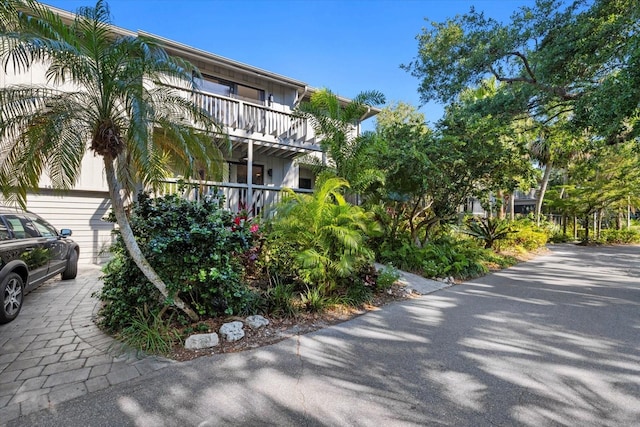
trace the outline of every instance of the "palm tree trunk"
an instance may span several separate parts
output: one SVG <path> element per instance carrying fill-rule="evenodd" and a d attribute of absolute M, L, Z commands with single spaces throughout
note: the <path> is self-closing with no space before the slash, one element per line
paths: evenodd
<path fill-rule="evenodd" d="M 105 170 L 112 206 L 123 241 L 131 257 L 141 271 L 147 278 L 160 292 L 166 299 L 172 301 L 174 305 L 184 312 L 187 316 L 195 322 L 199 319 L 198 315 L 180 298 L 176 295 L 170 296 L 165 283 L 155 271 L 143 255 L 136 241 L 128 219 L 120 192 L 121 190 L 120 185 L 116 177 L 113 161 L 105 156 L 104 158 Z"/>
<path fill-rule="evenodd" d="M 538 226 L 540 225 L 542 204 L 544 199 L 544 197 L 550 176 L 552 165 L 550 162 L 546 164 L 545 169 L 541 183 L 539 193 L 536 202 L 536 213 L 535 211 L 536 218 L 536 222 Z"/>

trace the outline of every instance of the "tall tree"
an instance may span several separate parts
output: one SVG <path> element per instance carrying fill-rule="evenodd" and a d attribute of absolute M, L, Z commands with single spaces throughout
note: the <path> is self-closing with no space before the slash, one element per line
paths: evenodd
<path fill-rule="evenodd" d="M 556 167 L 564 168 L 574 159 L 578 157 L 584 151 L 587 146 L 585 134 L 578 136 L 567 127 L 567 122 L 564 117 L 560 117 L 552 123 L 532 124 L 530 133 L 538 133 L 530 142 L 529 148 L 532 158 L 542 167 L 544 171 L 536 198 L 536 205 L 535 214 L 538 225 L 540 224 L 542 207 L 546 191 L 552 171 Z"/>
<path fill-rule="evenodd" d="M 447 102 L 467 87 L 479 85 L 488 75 L 493 75 L 498 81 L 510 84 L 512 96 L 510 107 L 514 113 L 528 113 L 542 120 L 551 120 L 559 114 L 573 112 L 572 121 L 578 129 L 588 128 L 611 142 L 636 138 L 640 133 L 640 11 L 637 0 L 536 0 L 535 7 L 523 7 L 513 14 L 509 23 L 501 23 L 472 8 L 470 12 L 440 23 L 434 22 L 418 36 L 419 50 L 414 60 L 402 66 L 421 80 L 419 90 L 423 101 L 436 100 Z"/>
<path fill-rule="evenodd" d="M 489 194 L 498 195 L 501 203 L 505 192 L 511 195 L 517 189 L 529 189 L 535 181 L 536 172 L 527 156 L 526 145 L 530 133 L 527 124 L 520 120 L 516 120 L 494 107 L 501 104 L 504 96 L 505 85 L 498 82 L 493 77 L 482 81 L 479 86 L 465 89 L 460 93 L 455 102 L 451 103 L 446 109 L 444 118 L 437 124 L 442 134 L 465 141 L 469 147 L 476 147 L 478 158 L 476 162 L 481 168 L 475 173 L 475 196 L 485 199 Z"/>
<path fill-rule="evenodd" d="M 134 261 L 145 275 L 167 299 L 196 320 L 196 313 L 175 295 L 170 295 L 164 283 L 144 257 L 133 234 L 125 209 L 123 197 L 136 181 L 145 186 L 157 184 L 168 172 L 168 165 L 184 176 L 193 176 L 194 163 L 211 174 L 217 173 L 220 155 L 216 140 L 219 128 L 209 115 L 172 86 L 194 89 L 193 66 L 182 59 L 170 57 L 159 43 L 146 37 L 120 36 L 112 31 L 108 5 L 101 0 L 95 6 L 78 8 L 74 21 L 68 24 L 46 7 L 33 0 L 5 0 L 0 7 L 0 58 L 5 72 L 23 73 L 43 67 L 46 84 L 12 85 L 0 89 L 0 138 L 3 156 L 0 165 L 0 188 L 4 196 L 25 205 L 27 191 L 36 189 L 43 173 L 49 174 L 55 188 L 70 189 L 78 179 L 82 157 L 89 151 L 102 158 L 112 207 L 124 242 Z"/>

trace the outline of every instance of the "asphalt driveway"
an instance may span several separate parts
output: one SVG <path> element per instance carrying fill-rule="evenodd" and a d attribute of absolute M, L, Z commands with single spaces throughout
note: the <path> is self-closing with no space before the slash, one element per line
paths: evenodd
<path fill-rule="evenodd" d="M 640 417 L 640 246 L 587 248 L 564 245 L 553 247 L 551 253 L 516 267 L 412 300 L 397 303 L 342 324 L 253 351 L 212 356 L 171 366 L 14 420 L 7 425 L 70 426 L 346 425 L 563 426 L 638 426 Z"/>

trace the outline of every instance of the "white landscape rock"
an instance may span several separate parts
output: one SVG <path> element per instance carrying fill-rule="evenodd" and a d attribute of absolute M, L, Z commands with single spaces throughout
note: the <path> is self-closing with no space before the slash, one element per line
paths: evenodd
<path fill-rule="evenodd" d="M 226 323 L 222 325 L 219 331 L 225 340 L 229 342 L 234 342 L 242 339 L 245 335 L 243 328 L 243 323 L 240 321 L 233 321 L 235 322 Z"/>
<path fill-rule="evenodd" d="M 253 329 L 256 329 L 269 325 L 269 320 L 264 317 L 260 315 L 255 315 L 251 316 L 248 316 L 245 320 L 248 325 Z"/>
<path fill-rule="evenodd" d="M 216 332 L 212 333 L 206 334 L 200 334 L 192 335 L 187 338 L 185 342 L 185 348 L 194 350 L 195 349 L 202 349 L 207 348 L 214 347 L 219 345 L 219 338 Z"/>

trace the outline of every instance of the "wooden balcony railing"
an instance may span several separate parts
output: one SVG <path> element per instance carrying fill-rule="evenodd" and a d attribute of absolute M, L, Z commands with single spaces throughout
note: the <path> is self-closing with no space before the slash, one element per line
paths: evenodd
<path fill-rule="evenodd" d="M 258 140 L 314 149 L 318 149 L 314 132 L 307 120 L 296 115 L 275 110 L 268 107 L 220 95 L 198 92 L 191 92 L 191 98 L 197 105 L 207 111 L 220 123 L 224 125 L 232 136 L 252 137 Z"/>

